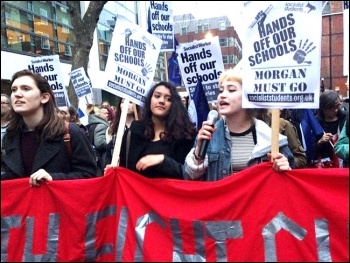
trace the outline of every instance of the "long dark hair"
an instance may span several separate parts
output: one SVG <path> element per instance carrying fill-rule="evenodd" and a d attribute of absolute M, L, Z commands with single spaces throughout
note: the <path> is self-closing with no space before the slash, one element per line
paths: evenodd
<path fill-rule="evenodd" d="M 65 130 L 64 120 L 59 117 L 56 112 L 57 108 L 54 94 L 47 80 L 43 76 L 34 73 L 29 70 L 25 69 L 15 73 L 12 78 L 11 83 L 11 87 L 16 79 L 24 76 L 28 76 L 32 78 L 37 86 L 41 93 L 49 93 L 50 97 L 47 103 L 43 104 L 43 112 L 44 110 L 43 118 L 35 128 L 35 131 L 41 140 L 52 139 L 59 135 L 63 135 Z M 14 136 L 19 128 L 24 125 L 23 117 L 19 114 L 15 112 L 12 107 L 11 112 L 11 119 L 9 125 L 7 129 L 7 133 L 9 137 Z"/>
<path fill-rule="evenodd" d="M 145 133 L 145 137 L 150 140 L 153 139 L 155 134 L 154 129 L 154 124 L 152 120 L 152 116 L 153 114 L 150 108 L 151 100 L 154 92 L 156 88 L 160 86 L 164 86 L 170 90 L 171 98 L 171 107 L 168 115 L 166 118 L 165 130 L 160 139 L 170 143 L 173 139 L 192 139 L 196 136 L 197 132 L 195 126 L 191 121 L 188 114 L 187 110 L 184 106 L 182 102 L 181 98 L 176 88 L 171 82 L 161 81 L 152 87 L 146 97 L 145 104 L 142 111 L 142 118 L 145 122 L 146 126 Z"/>

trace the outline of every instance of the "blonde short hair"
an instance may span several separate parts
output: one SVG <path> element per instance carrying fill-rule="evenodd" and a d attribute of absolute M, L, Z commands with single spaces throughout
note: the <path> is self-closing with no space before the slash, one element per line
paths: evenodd
<path fill-rule="evenodd" d="M 242 59 L 235 67 L 227 70 L 222 73 L 221 74 L 219 80 L 219 85 L 223 85 L 221 84 L 225 81 L 236 81 L 242 84 L 243 71 L 242 66 Z"/>

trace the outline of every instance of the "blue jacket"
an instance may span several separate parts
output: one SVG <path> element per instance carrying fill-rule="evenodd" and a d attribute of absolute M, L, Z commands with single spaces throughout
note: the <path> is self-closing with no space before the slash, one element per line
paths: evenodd
<path fill-rule="evenodd" d="M 197 138 L 194 145 L 194 147 L 187 155 L 184 167 L 184 173 L 185 179 L 193 180 L 201 178 L 201 180 L 208 181 L 216 181 L 224 178 L 232 174 L 231 165 L 231 146 L 230 141 L 231 139 L 229 131 L 225 123 L 224 118 L 221 118 L 216 124 L 217 130 L 214 132 L 207 149 L 207 154 L 203 163 L 199 165 L 194 164 L 194 156 L 193 152 L 197 143 Z M 264 122 L 254 118 L 255 124 L 257 142 L 252 152 L 247 165 L 249 167 L 264 161 L 268 161 L 267 153 L 271 152 L 271 128 Z M 288 141 L 286 136 L 279 134 L 279 152 L 285 155 L 289 161 L 290 167 L 294 168 L 294 157 L 288 146 Z"/>

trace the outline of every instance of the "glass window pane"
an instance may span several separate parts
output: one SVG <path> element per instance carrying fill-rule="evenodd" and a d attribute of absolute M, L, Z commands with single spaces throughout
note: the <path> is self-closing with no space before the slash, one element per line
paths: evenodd
<path fill-rule="evenodd" d="M 100 70 L 104 71 L 106 67 L 107 60 L 107 56 L 101 55 L 100 53 L 99 60 Z"/>
<path fill-rule="evenodd" d="M 100 54 L 106 55 L 108 56 L 110 45 L 110 43 L 105 42 L 101 40 L 99 42 L 99 50 Z"/>
<path fill-rule="evenodd" d="M 219 40 L 220 46 L 227 46 L 227 38 L 220 38 Z"/>
<path fill-rule="evenodd" d="M 233 37 L 229 37 L 228 40 L 228 46 L 234 46 L 234 41 Z"/>
<path fill-rule="evenodd" d="M 67 42 L 66 41 L 72 42 L 71 40 L 73 36 L 71 33 L 70 29 L 67 27 L 61 25 L 57 25 L 57 31 L 56 29 L 57 34 L 57 37 L 59 41 Z"/>
<path fill-rule="evenodd" d="M 8 29 L 6 29 L 7 45 L 8 48 L 19 51 L 31 52 L 31 44 L 29 34 L 24 33 Z"/>
<path fill-rule="evenodd" d="M 234 58 L 233 60 L 233 55 L 229 55 L 228 57 L 229 61 L 228 63 L 233 64 Z"/>
<path fill-rule="evenodd" d="M 114 29 L 116 21 L 116 16 L 113 14 L 105 10 L 102 10 L 102 11 L 99 18 L 99 24 L 101 24 L 107 27 Z"/>
<path fill-rule="evenodd" d="M 29 26 L 31 23 L 28 19 L 27 13 L 11 7 L 7 6 L 5 6 L 5 15 L 6 25 L 8 25 L 17 28 L 27 31 L 29 31 Z"/>
<path fill-rule="evenodd" d="M 13 5 L 15 5 L 22 8 L 27 9 L 28 5 L 29 2 L 32 2 L 30 1 L 4 1 L 10 3 Z"/>
<path fill-rule="evenodd" d="M 68 48 L 68 44 L 65 44 L 59 43 L 55 46 L 58 46 L 58 49 L 56 49 L 56 54 L 58 54 L 60 59 L 69 60 L 71 60 L 71 49 L 70 45 Z"/>
<path fill-rule="evenodd" d="M 40 17 L 35 16 L 34 19 L 34 31 L 36 34 L 40 34 L 40 35 L 44 34 L 52 38 L 54 37 L 54 33 L 53 24 L 51 21 L 42 21 L 44 20 Z"/>
<path fill-rule="evenodd" d="M 56 53 L 55 50 L 55 45 L 53 41 L 50 41 L 46 36 L 48 35 L 43 35 L 43 37 L 36 37 L 35 40 L 36 50 L 36 54 L 45 55 L 52 55 Z"/>
<path fill-rule="evenodd" d="M 105 40 L 106 41 L 111 42 L 113 33 L 113 31 L 112 29 L 100 24 L 97 25 L 97 30 L 98 38 L 101 39 Z"/>
<path fill-rule="evenodd" d="M 56 8 L 56 16 L 57 22 L 61 23 L 70 27 L 71 27 L 71 21 L 70 14 L 66 11 L 62 11 L 67 9 L 63 7 L 58 7 L 60 8 Z"/>
<path fill-rule="evenodd" d="M 34 13 L 41 16 L 50 18 L 54 18 L 53 14 L 55 13 L 54 10 L 54 9 L 50 1 L 32 1 L 32 4 Z"/>
<path fill-rule="evenodd" d="M 222 30 L 226 30 L 226 22 L 225 21 L 221 21 L 219 26 L 219 30 L 224 31 Z"/>

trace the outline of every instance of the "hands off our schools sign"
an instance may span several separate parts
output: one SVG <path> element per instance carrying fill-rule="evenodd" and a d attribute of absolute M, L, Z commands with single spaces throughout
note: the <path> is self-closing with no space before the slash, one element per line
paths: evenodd
<path fill-rule="evenodd" d="M 245 4 L 243 15 L 245 19 L 246 34 L 243 51 L 243 94 L 242 102 L 243 108 L 319 108 L 319 96 L 322 28 L 322 1 L 303 1 L 257 2 L 253 1 Z"/>
<path fill-rule="evenodd" d="M 162 40 L 154 36 L 136 24 L 132 23 L 122 16 L 118 15 L 116 21 L 115 29 L 113 35 L 105 73 L 107 78 L 107 82 L 103 89 L 120 97 L 128 99 L 139 105 L 143 106 L 148 92 L 152 85 Z"/>

